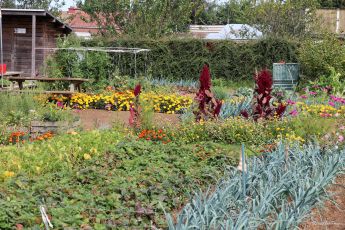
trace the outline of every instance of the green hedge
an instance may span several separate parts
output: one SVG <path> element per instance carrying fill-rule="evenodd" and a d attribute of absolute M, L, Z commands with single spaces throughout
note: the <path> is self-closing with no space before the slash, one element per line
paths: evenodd
<path fill-rule="evenodd" d="M 126 47 L 132 47 L 147 48 L 152 50 L 146 57 L 143 53 L 137 56 L 137 71 L 138 75 L 145 75 L 145 73 L 154 77 L 174 79 L 197 79 L 201 68 L 204 62 L 209 62 L 214 77 L 227 79 L 228 80 L 239 81 L 252 78 L 255 69 L 260 69 L 264 67 L 272 68 L 272 63 L 282 60 L 289 62 L 296 62 L 298 58 L 297 55 L 297 43 L 282 39 L 267 39 L 255 41 L 238 43 L 230 41 L 207 41 L 199 39 L 176 39 L 148 40 L 126 39 L 122 38 L 114 41 L 107 41 L 107 42 L 96 40 L 86 41 L 81 44 L 84 46 Z M 121 75 L 134 75 L 134 54 L 112 54 L 111 59 L 113 64 L 103 67 L 108 69 L 108 73 L 117 71 Z M 89 57 L 92 58 L 92 53 Z"/>

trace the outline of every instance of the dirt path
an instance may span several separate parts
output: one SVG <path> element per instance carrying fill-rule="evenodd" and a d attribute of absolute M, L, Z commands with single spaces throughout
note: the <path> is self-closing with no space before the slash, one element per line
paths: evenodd
<path fill-rule="evenodd" d="M 90 109 L 88 110 L 74 111 L 75 115 L 79 116 L 81 121 L 81 125 L 84 130 L 101 129 L 106 129 L 111 128 L 114 124 L 127 125 L 129 121 L 129 112 L 125 111 L 119 111 L 113 112 L 115 111 L 97 110 Z M 178 115 L 174 114 L 167 114 L 155 113 L 153 117 L 153 123 L 158 126 L 176 125 L 179 121 Z"/>
<path fill-rule="evenodd" d="M 345 230 L 345 175 L 343 175 L 338 177 L 335 184 L 330 187 L 329 192 L 332 194 L 334 194 L 333 199 L 334 202 L 328 201 L 324 202 L 323 207 L 313 209 L 311 217 L 302 225 L 300 229 L 309 230 Z"/>

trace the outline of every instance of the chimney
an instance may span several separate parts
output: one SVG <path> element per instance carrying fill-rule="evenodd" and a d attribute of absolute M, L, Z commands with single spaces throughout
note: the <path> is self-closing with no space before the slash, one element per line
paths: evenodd
<path fill-rule="evenodd" d="M 78 10 L 79 12 L 79 8 L 75 7 L 69 7 L 68 12 L 69 14 L 73 14 L 77 12 Z"/>

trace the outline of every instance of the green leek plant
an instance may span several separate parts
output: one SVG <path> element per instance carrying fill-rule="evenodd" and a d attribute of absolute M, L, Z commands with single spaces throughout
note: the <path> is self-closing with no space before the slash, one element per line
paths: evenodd
<path fill-rule="evenodd" d="M 280 144 L 274 152 L 259 158 L 254 157 L 248 160 L 245 175 L 245 197 L 243 197 L 243 189 L 241 172 L 233 169 L 214 187 L 205 192 L 198 192 L 185 207 L 174 222 L 170 214 L 166 214 L 169 229 L 252 229 L 295 229 L 308 215 L 311 209 L 321 200 L 328 197 L 325 189 L 327 185 L 331 184 L 336 175 L 344 168 L 345 150 L 331 150 L 325 151 L 314 145 L 295 146 L 288 149 L 284 144 Z"/>

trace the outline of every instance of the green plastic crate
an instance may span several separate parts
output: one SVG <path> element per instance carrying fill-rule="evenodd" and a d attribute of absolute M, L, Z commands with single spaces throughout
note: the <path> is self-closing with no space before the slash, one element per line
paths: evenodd
<path fill-rule="evenodd" d="M 273 86 L 276 88 L 281 88 L 287 90 L 293 90 L 294 88 L 297 84 L 299 80 L 300 65 L 297 63 L 274 63 L 273 66 Z"/>

